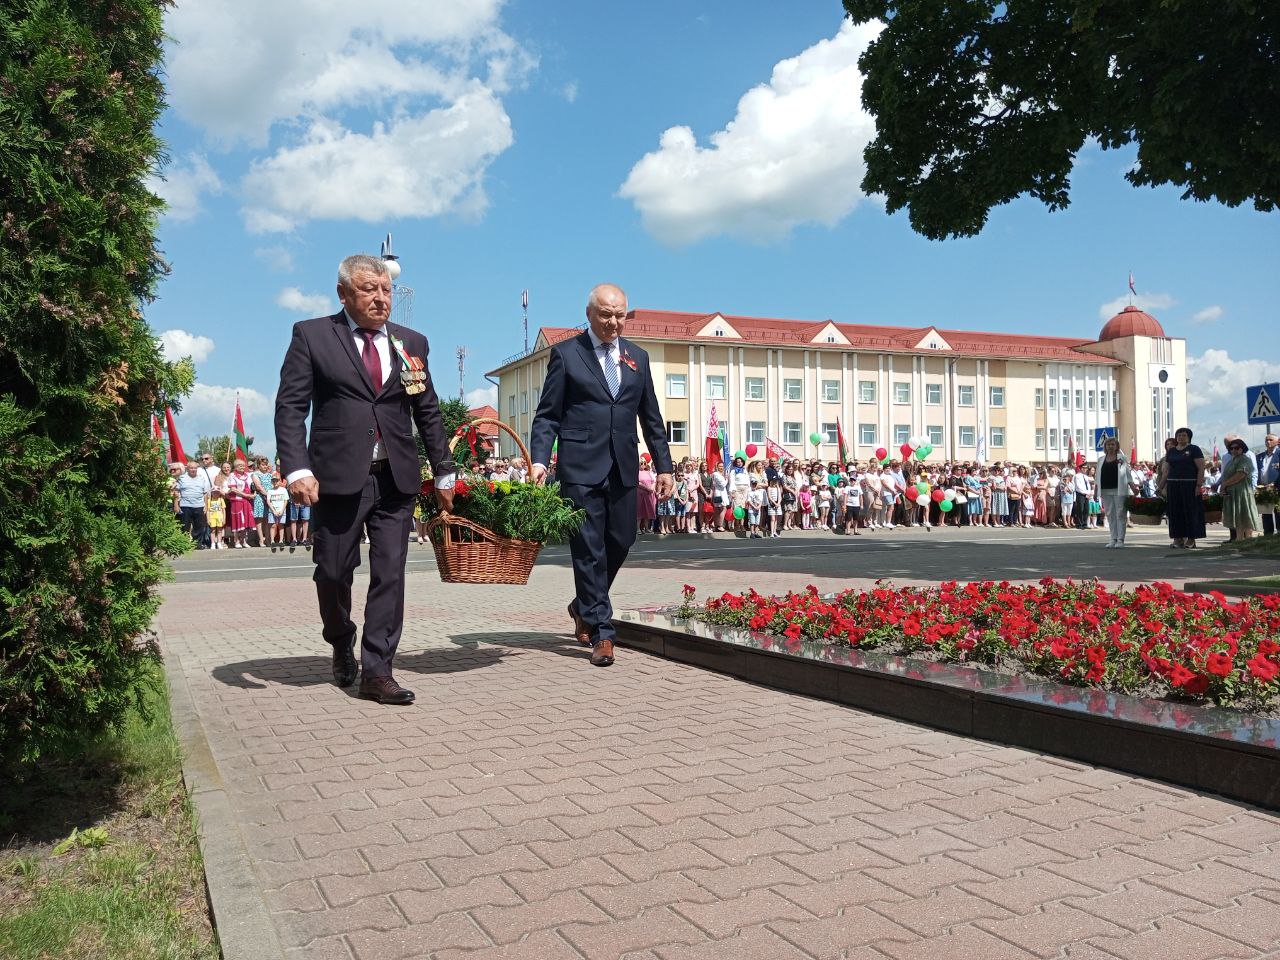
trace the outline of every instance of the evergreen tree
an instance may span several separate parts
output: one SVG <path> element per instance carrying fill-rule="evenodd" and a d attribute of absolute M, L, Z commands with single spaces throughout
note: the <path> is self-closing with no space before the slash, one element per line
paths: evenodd
<path fill-rule="evenodd" d="M 166 364 L 140 312 L 166 268 L 153 245 L 159 201 L 144 184 L 162 155 L 153 130 L 164 103 L 160 76 L 163 0 L 0 0 L 0 312 L 0 611 L 0 761 L 35 759 L 41 752 L 120 721 L 156 651 L 148 630 L 158 603 L 155 588 L 184 541 L 170 512 L 165 473 L 150 436 L 150 417 L 190 389 L 191 366 Z"/>

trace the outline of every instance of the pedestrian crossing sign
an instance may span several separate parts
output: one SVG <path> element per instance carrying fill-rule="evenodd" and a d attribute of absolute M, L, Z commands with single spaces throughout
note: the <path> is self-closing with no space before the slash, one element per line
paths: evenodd
<path fill-rule="evenodd" d="M 1280 423 L 1280 383 L 1271 383 L 1246 387 L 1246 403 L 1249 425 Z"/>

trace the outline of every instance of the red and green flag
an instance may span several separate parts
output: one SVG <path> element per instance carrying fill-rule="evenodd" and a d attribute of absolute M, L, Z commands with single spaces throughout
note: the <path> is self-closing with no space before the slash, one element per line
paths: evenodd
<path fill-rule="evenodd" d="M 715 405 L 712 403 L 706 437 L 704 455 L 707 465 L 708 471 L 715 471 L 722 461 L 723 435 L 717 419 Z"/>
<path fill-rule="evenodd" d="M 166 431 L 168 439 L 168 455 L 170 463 L 186 463 L 187 459 L 177 431 L 171 408 L 166 407 L 165 415 L 166 421 Z"/>
<path fill-rule="evenodd" d="M 836 419 L 837 432 L 837 436 L 840 464 L 842 467 L 849 462 L 846 441 L 839 418 Z"/>
<path fill-rule="evenodd" d="M 233 439 L 237 458 L 243 459 L 247 462 L 249 458 L 249 445 L 251 441 L 246 432 L 238 397 L 237 395 L 233 427 Z"/>

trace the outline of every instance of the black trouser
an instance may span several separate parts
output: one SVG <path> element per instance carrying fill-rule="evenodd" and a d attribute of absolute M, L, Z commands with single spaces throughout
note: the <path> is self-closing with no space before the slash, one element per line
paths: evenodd
<path fill-rule="evenodd" d="M 207 546 L 208 542 L 207 535 L 207 521 L 204 506 L 190 507 L 182 506 L 179 511 L 179 519 L 182 527 L 191 537 L 197 546 Z"/>
<path fill-rule="evenodd" d="M 598 485 L 562 484 L 560 492 L 587 513 L 582 525 L 570 540 L 576 595 L 572 608 L 589 628 L 593 642 L 615 639 L 609 591 L 636 538 L 637 488 L 635 483 L 624 485 L 616 463 L 607 478 Z"/>
<path fill-rule="evenodd" d="M 369 475 L 360 493 L 346 495 L 322 494 L 312 510 L 314 575 L 325 640 L 334 646 L 353 646 L 357 629 L 351 618 L 353 573 L 360 564 L 360 548 L 364 530 L 368 529 L 370 578 L 365 607 L 361 654 L 362 671 L 367 678 L 391 675 L 392 661 L 402 633 L 404 608 L 404 574 L 416 492 L 405 494 L 398 490 L 389 466 Z"/>
<path fill-rule="evenodd" d="M 1087 495 L 1077 492 L 1076 498 L 1073 509 L 1073 514 L 1074 526 L 1080 529 L 1086 528 L 1087 524 L 1089 499 Z"/>

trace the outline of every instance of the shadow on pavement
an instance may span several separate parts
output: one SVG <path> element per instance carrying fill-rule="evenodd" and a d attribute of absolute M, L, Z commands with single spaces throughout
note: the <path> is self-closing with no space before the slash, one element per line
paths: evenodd
<path fill-rule="evenodd" d="M 261 658 L 215 667 L 211 676 L 223 684 L 244 689 L 262 689 L 270 684 L 303 687 L 333 684 L 331 656 L 324 655 L 275 658 Z M 457 650 L 435 649 L 397 654 L 394 664 L 395 671 L 423 675 L 456 673 L 489 667 L 510 655 L 502 649 L 476 647 L 475 641 L 496 642 L 493 638 L 506 636 L 546 638 L 544 634 L 483 635 L 476 634 L 469 644 Z"/>
<path fill-rule="evenodd" d="M 504 633 L 479 633 L 452 635 L 449 640 L 461 647 L 478 652 L 488 652 L 478 644 L 496 645 L 514 651 L 535 649 L 574 659 L 588 659 L 590 655 L 589 649 L 580 645 L 570 636 L 544 632 L 508 632 Z M 494 651 L 500 657 L 506 655 L 499 651 Z"/>

